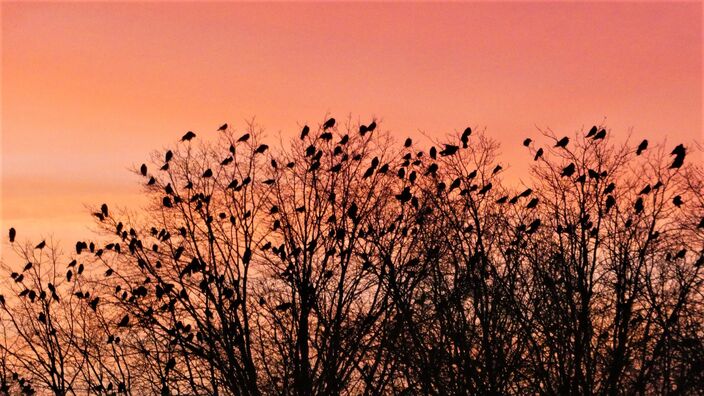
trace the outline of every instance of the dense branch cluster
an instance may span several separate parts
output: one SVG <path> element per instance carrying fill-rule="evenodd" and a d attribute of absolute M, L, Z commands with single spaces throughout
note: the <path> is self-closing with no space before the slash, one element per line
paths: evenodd
<path fill-rule="evenodd" d="M 466 395 L 542 394 L 551 395 L 682 394 L 701 393 L 704 369 L 704 167 L 685 159 L 689 149 L 613 143 L 602 126 L 566 138 L 546 132 L 538 140 L 524 140 L 532 176 L 525 186 L 503 183 L 497 143 L 471 129 L 438 140 L 428 151 L 417 148 L 409 137 L 401 146 L 375 125 L 340 124 L 331 118 L 317 128 L 304 127 L 299 137 L 270 148 L 254 125 L 239 133 L 225 123 L 217 132 L 217 143 L 202 143 L 189 131 L 175 147 L 135 170 L 144 180 L 149 207 L 140 212 L 112 211 L 104 204 L 94 212 L 101 234 L 75 244 L 75 252 L 61 255 L 53 244 L 20 242 L 12 228 L 9 241 L 25 267 L 5 265 L 9 275 L 3 283 L 0 393 L 78 394 L 307 395 Z"/>

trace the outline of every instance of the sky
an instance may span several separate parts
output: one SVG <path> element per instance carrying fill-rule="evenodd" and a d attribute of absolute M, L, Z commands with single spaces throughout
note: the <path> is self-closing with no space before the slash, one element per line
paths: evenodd
<path fill-rule="evenodd" d="M 189 129 L 203 137 L 216 136 L 216 128 L 225 121 L 240 130 L 252 117 L 272 135 L 294 136 L 304 122 L 316 126 L 327 114 L 367 122 L 376 117 L 400 140 L 410 135 L 440 136 L 469 127 L 482 129 L 502 143 L 502 160 L 510 172 L 521 176 L 527 155 L 520 143 L 524 137 L 538 135 L 537 128 L 550 128 L 558 134 L 568 134 L 604 122 L 615 134 L 668 142 L 702 140 L 702 2 L 574 2 L 370 3 L 167 3 L 1 2 L 2 25 L 1 208 L 0 223 L 3 235 L 11 225 L 18 229 L 19 240 L 52 238 L 69 242 L 90 235 L 92 220 L 85 205 L 140 206 L 141 180 L 128 169 L 147 160 L 151 151 L 173 145 Z"/>

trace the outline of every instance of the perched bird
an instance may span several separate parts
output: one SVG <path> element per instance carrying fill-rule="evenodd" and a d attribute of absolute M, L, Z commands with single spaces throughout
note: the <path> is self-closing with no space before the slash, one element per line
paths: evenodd
<path fill-rule="evenodd" d="M 641 155 L 643 151 L 647 149 L 648 145 L 648 140 L 646 139 L 644 139 L 639 145 L 637 148 L 636 153 L 636 155 Z"/>
<path fill-rule="evenodd" d="M 129 315 L 125 315 L 120 321 L 117 326 L 120 327 L 127 327 L 129 323 Z"/>
<path fill-rule="evenodd" d="M 463 133 L 461 136 L 461 141 L 463 145 L 463 148 L 467 148 L 468 146 L 469 136 L 470 136 L 472 131 L 470 127 L 467 127 L 463 132 Z"/>
<path fill-rule="evenodd" d="M 305 139 L 305 137 L 309 135 L 310 130 L 309 126 L 305 125 L 304 126 L 301 131 L 300 138 L 301 140 Z"/>
<path fill-rule="evenodd" d="M 605 206 L 605 211 L 608 213 L 611 208 L 616 204 L 616 200 L 615 199 L 612 195 L 608 195 L 606 199 Z"/>
<path fill-rule="evenodd" d="M 615 187 L 615 185 L 612 181 L 604 190 L 603 194 L 609 194 L 614 191 Z"/>
<path fill-rule="evenodd" d="M 94 311 L 96 311 L 99 301 L 99 297 L 95 297 L 94 299 L 89 302 L 89 304 L 90 308 Z"/>
<path fill-rule="evenodd" d="M 228 124 L 226 123 L 222 124 L 217 130 L 218 131 L 224 131 L 228 128 Z"/>
<path fill-rule="evenodd" d="M 195 137 L 196 137 L 196 134 L 194 132 L 190 131 L 187 132 L 187 133 L 182 136 L 181 141 L 183 142 L 185 141 L 189 141 Z"/>
<path fill-rule="evenodd" d="M 429 156 L 430 154 L 431 159 L 436 159 L 437 157 L 437 150 L 434 146 L 432 147 L 431 147 L 429 151 Z"/>
<path fill-rule="evenodd" d="M 377 125 L 375 121 L 372 121 L 367 127 L 368 132 L 372 132 L 376 129 Z"/>
<path fill-rule="evenodd" d="M 27 271 L 31 269 L 33 265 L 33 263 L 29 262 L 28 262 L 23 269 L 23 272 Z"/>
<path fill-rule="evenodd" d="M 445 144 L 445 147 L 440 153 L 441 156 L 449 156 L 453 155 L 459 150 L 459 146 L 449 144 Z"/>
<path fill-rule="evenodd" d="M 643 197 L 639 197 L 636 201 L 634 205 L 634 207 L 636 214 L 640 214 L 644 209 Z"/>
<path fill-rule="evenodd" d="M 328 141 L 332 140 L 333 136 L 332 133 L 328 132 L 325 132 L 321 134 L 320 137 L 321 140 Z"/>
<path fill-rule="evenodd" d="M 154 185 L 156 183 L 156 179 L 153 177 L 151 177 L 148 182 L 147 185 Z"/>
<path fill-rule="evenodd" d="M 250 134 L 248 133 L 246 133 L 240 137 L 237 141 L 238 142 L 245 142 L 250 139 Z"/>
<path fill-rule="evenodd" d="M 534 161 L 537 161 L 544 153 L 544 152 L 543 148 L 539 148 L 536 152 L 535 156 L 534 157 Z"/>
<path fill-rule="evenodd" d="M 101 212 L 104 217 L 109 217 L 108 208 L 108 207 L 104 202 L 101 206 Z"/>
<path fill-rule="evenodd" d="M 269 146 L 265 144 L 260 144 L 255 151 L 256 154 L 261 154 L 265 152 L 268 148 Z"/>
<path fill-rule="evenodd" d="M 585 137 L 588 138 L 593 136 L 598 133 L 597 132 L 598 130 L 596 126 L 593 126 L 589 131 Z"/>
<path fill-rule="evenodd" d="M 404 143 L 404 147 L 408 148 L 409 147 L 412 145 L 412 140 L 411 138 L 407 138 Z"/>
<path fill-rule="evenodd" d="M 16 231 L 15 228 L 10 228 L 9 231 L 9 239 L 10 243 L 13 243 L 15 239 L 16 235 Z"/>
<path fill-rule="evenodd" d="M 142 164 L 140 168 L 140 172 L 142 176 L 146 176 L 147 174 L 147 166 L 146 164 Z"/>
<path fill-rule="evenodd" d="M 323 130 L 326 130 L 335 126 L 336 120 L 333 118 L 329 118 L 323 125 Z"/>
<path fill-rule="evenodd" d="M 164 164 L 160 169 L 160 170 L 165 171 L 167 171 L 169 168 L 169 164 L 168 162 Z"/>
<path fill-rule="evenodd" d="M 501 171 L 502 170 L 502 166 L 500 165 L 498 165 L 493 169 L 492 174 L 492 175 L 497 173 Z"/>
<path fill-rule="evenodd" d="M 503 196 L 496 200 L 497 205 L 498 204 L 503 204 L 507 202 L 508 198 L 508 196 Z"/>
<path fill-rule="evenodd" d="M 532 139 L 530 138 L 526 138 L 523 142 L 523 146 L 527 147 L 531 145 Z"/>
<path fill-rule="evenodd" d="M 639 193 L 639 195 L 646 195 L 650 193 L 652 188 L 651 187 L 650 185 L 646 185 Z"/>
<path fill-rule="evenodd" d="M 425 175 L 434 174 L 436 173 L 438 169 L 438 165 L 435 163 L 431 163 L 433 164 L 429 165 L 426 171 Z"/>
<path fill-rule="evenodd" d="M 42 249 L 46 246 L 46 242 L 44 241 L 41 242 L 35 246 L 35 249 Z"/>
<path fill-rule="evenodd" d="M 367 133 L 368 129 L 368 127 L 367 126 L 362 124 L 361 126 L 360 124 L 359 131 L 360 135 L 363 136 Z"/>
<path fill-rule="evenodd" d="M 275 309 L 279 311 L 285 311 L 291 308 L 292 307 L 292 303 L 288 302 L 286 302 L 276 306 Z"/>
<path fill-rule="evenodd" d="M 479 190 L 478 194 L 483 195 L 490 191 L 492 187 L 492 183 L 490 182 L 484 186 Z"/>
<path fill-rule="evenodd" d="M 606 135 L 606 131 L 605 129 L 601 129 L 598 133 L 594 135 L 593 140 L 599 140 L 604 139 Z"/>
<path fill-rule="evenodd" d="M 672 202 L 676 207 L 680 207 L 683 205 L 683 201 L 680 195 L 678 195 L 674 197 Z"/>
<path fill-rule="evenodd" d="M 526 206 L 527 209 L 531 209 L 536 207 L 538 205 L 539 201 L 539 199 L 537 198 L 533 198 Z"/>
<path fill-rule="evenodd" d="M 168 150 L 165 154 L 165 162 L 169 163 L 168 162 L 173 158 L 173 152 L 170 150 Z"/>
<path fill-rule="evenodd" d="M 566 136 L 561 139 L 557 141 L 554 147 L 564 148 L 568 145 L 569 141 L 569 138 Z"/>
<path fill-rule="evenodd" d="M 675 155 L 675 157 L 671 166 L 670 167 L 671 169 L 675 169 L 680 168 L 683 164 L 686 154 L 686 150 L 682 144 L 680 144 L 674 148 L 670 155 Z"/>
<path fill-rule="evenodd" d="M 212 177 L 213 173 L 211 169 L 209 168 L 207 169 L 206 169 L 202 175 L 203 178 L 207 178 Z"/>
<path fill-rule="evenodd" d="M 570 177 L 575 173 L 576 169 L 576 167 L 574 163 L 570 163 L 569 165 L 564 168 L 563 169 L 561 175 L 561 176 L 566 177 Z"/>

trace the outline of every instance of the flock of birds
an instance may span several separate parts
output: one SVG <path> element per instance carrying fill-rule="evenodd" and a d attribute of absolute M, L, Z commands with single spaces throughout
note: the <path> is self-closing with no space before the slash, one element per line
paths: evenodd
<path fill-rule="evenodd" d="M 429 155 L 434 161 L 438 155 L 444 157 L 456 155 L 460 149 L 468 147 L 471 128 L 466 128 L 460 137 L 460 145 L 447 144 L 439 151 L 433 146 L 429 151 Z M 680 143 L 670 152 L 673 157 L 670 169 L 679 169 L 684 163 L 687 149 Z M 648 185 L 640 191 L 634 205 L 634 209 L 637 215 L 644 210 L 643 196 L 663 186 L 659 182 L 652 186 Z M 322 151 L 311 145 L 305 151 L 306 157 L 312 157 L 313 161 L 309 171 L 314 171 L 319 168 Z M 362 178 L 368 178 L 375 172 L 385 174 L 388 170 L 388 164 L 380 165 L 379 158 L 374 158 Z M 168 184 L 164 189 L 167 194 L 163 199 L 163 206 L 170 208 L 181 199 L 175 194 L 172 185 Z M 507 196 L 500 197 L 495 202 L 499 204 L 509 203 L 514 205 L 520 199 L 530 197 L 533 191 L 529 188 L 511 199 Z M 336 119 L 330 118 L 323 124 L 320 139 L 327 141 L 333 140 L 333 135 L 330 131 L 336 124 Z M 615 188 L 614 182 L 604 188 L 606 213 L 617 203 L 612 193 Z M 97 249 L 93 243 L 77 242 L 76 247 L 77 255 L 86 250 L 99 255 L 103 253 L 103 249 Z M 595 141 L 606 139 L 607 131 L 593 126 L 585 136 Z M 69 282 L 75 273 L 80 275 L 85 268 L 74 260 L 70 264 L 66 277 Z M 585 183 L 587 175 L 595 180 L 606 176 L 605 172 L 599 173 L 589 168 L 588 173 L 577 177 L 577 182 Z M 578 170 L 574 162 L 561 169 L 560 176 L 568 178 L 573 177 Z M 521 225 L 520 230 L 529 234 L 535 232 L 541 224 L 539 218 L 526 225 Z M 478 195 L 486 195 L 491 189 L 493 185 L 489 182 L 480 188 L 475 186 L 468 190 L 463 190 L 462 194 L 477 190 Z M 409 187 L 405 187 L 395 198 L 404 203 L 414 198 Z M 107 204 L 102 204 L 99 210 L 94 215 L 102 222 L 110 216 Z M 377 128 L 376 122 L 372 121 L 369 125 L 360 125 L 359 134 L 363 137 Z M 570 138 L 566 136 L 555 141 L 553 148 L 566 150 L 570 142 Z M 18 283 L 23 281 L 25 272 L 32 268 L 32 264 L 28 263 L 21 273 L 13 273 L 12 278 Z M 80 297 L 88 299 L 90 307 L 95 310 L 99 302 L 98 296 L 91 299 L 87 292 Z M 165 162 L 160 170 L 167 170 L 174 155 L 170 149 L 165 155 Z M 398 176 L 403 178 L 411 157 L 409 152 L 404 158 L 406 164 L 398 170 Z M 648 141 L 644 140 L 636 147 L 635 154 L 640 156 L 648 147 Z M 234 180 L 227 188 L 238 189 L 252 181 L 247 178 L 240 183 Z M 433 162 L 426 168 L 425 175 L 435 175 L 438 169 L 437 163 Z M 346 145 L 350 136 L 344 135 L 335 150 L 335 156 L 342 153 L 340 145 Z M 189 142 L 197 136 L 194 132 L 189 131 L 181 137 L 181 142 Z M 126 315 L 117 323 L 118 327 L 129 327 L 129 316 Z M 261 144 L 254 150 L 254 154 L 263 154 L 269 147 L 265 144 Z M 9 242 L 14 244 L 17 234 L 15 228 L 9 228 Z M 310 129 L 306 124 L 301 130 L 300 139 L 304 140 L 310 133 Z M 457 178 L 449 185 L 449 192 L 460 187 L 461 179 Z M 538 198 L 532 198 L 525 206 L 529 209 L 535 208 L 539 203 Z M 677 194 L 672 201 L 677 208 L 684 204 L 681 196 Z M 120 222 L 116 233 L 126 239 L 127 233 Z M 543 147 L 535 150 L 534 161 L 540 159 L 544 153 Z M 243 143 L 249 141 L 251 134 L 245 133 L 235 143 Z M 202 173 L 202 178 L 213 178 L 213 170 L 209 168 Z M 147 164 L 142 164 L 139 171 L 142 176 L 148 177 Z M 291 303 L 283 303 L 276 307 L 277 310 L 287 310 Z M 196 194 L 190 202 L 205 200 L 203 194 Z M 226 165 L 234 161 L 233 156 L 228 156 L 220 165 Z M 407 138 L 403 144 L 406 149 L 412 146 L 412 138 Z M 532 139 L 528 138 L 523 141 L 523 146 L 530 147 L 533 143 Z M 119 252 L 119 244 L 111 244 L 105 247 Z M 42 241 L 34 247 L 39 250 L 46 248 L 46 242 Z M 329 171 L 339 172 L 342 164 L 336 164 Z M 476 170 L 467 175 L 467 179 L 473 179 L 478 175 Z M 225 132 L 228 128 L 228 124 L 223 124 L 216 130 Z M 357 206 L 349 210 L 350 217 L 354 219 Z M 156 179 L 151 175 L 147 183 L 154 186 Z M 24 293 L 31 293 L 30 297 L 33 301 L 37 294 L 27 289 Z M 497 174 L 502 168 L 498 164 L 491 174 Z M 704 229 L 704 216 L 696 227 Z M 447 187 L 441 181 L 438 185 L 439 192 Z M 695 265 L 700 266 L 704 264 L 704 255 Z M 409 177 L 412 183 L 415 179 L 416 175 L 413 171 Z M 52 284 L 50 288 L 54 297 L 58 300 Z M 131 229 L 132 240 L 136 240 L 136 233 Z M 278 208 L 273 206 L 271 213 L 278 213 Z M 230 145 L 230 153 L 234 155 L 235 148 Z M 187 183 L 187 188 L 193 188 L 192 182 Z M 361 155 L 357 154 L 354 159 L 361 160 Z M 112 270 L 108 270 L 106 276 L 112 275 Z M 4 297 L 0 296 L 0 303 L 4 303 Z M 272 159 L 272 166 L 276 167 L 276 162 Z M 168 238 L 160 233 L 159 238 Z M 288 163 L 288 168 L 292 167 L 294 163 Z M 180 233 L 185 236 L 185 228 Z M 268 180 L 267 185 L 274 181 Z"/>

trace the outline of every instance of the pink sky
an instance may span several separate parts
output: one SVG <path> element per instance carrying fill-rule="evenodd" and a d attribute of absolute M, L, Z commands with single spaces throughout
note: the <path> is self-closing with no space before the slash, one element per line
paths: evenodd
<path fill-rule="evenodd" d="M 537 135 L 536 126 L 567 134 L 605 120 L 617 135 L 673 141 L 702 139 L 702 3 L 490 3 L 394 4 L 70 3 L 2 3 L 2 234 L 11 224 L 20 230 L 20 239 L 53 236 L 69 242 L 86 233 L 91 223 L 84 204 L 135 205 L 140 181 L 126 169 L 145 160 L 151 151 L 174 143 L 188 129 L 202 136 L 215 135 L 215 128 L 225 121 L 239 128 L 252 116 L 273 135 L 298 133 L 298 124 L 319 122 L 328 112 L 341 119 L 349 114 L 366 122 L 376 115 L 400 138 L 423 131 L 437 137 L 466 126 L 485 128 L 503 144 L 504 161 L 519 175 L 526 156 L 519 143 L 525 135 Z"/>

